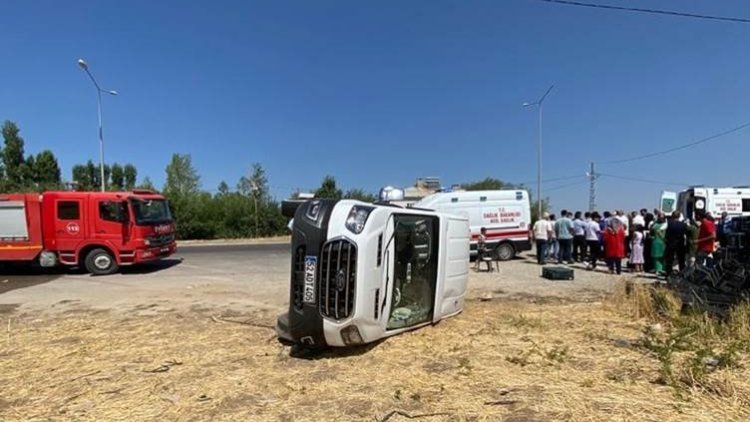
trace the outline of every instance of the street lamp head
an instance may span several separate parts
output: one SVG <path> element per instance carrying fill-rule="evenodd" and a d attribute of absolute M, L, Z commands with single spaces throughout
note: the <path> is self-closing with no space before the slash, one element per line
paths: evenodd
<path fill-rule="evenodd" d="M 114 96 L 118 95 L 118 92 L 114 90 L 110 90 L 112 91 L 108 91 L 109 94 Z"/>
<path fill-rule="evenodd" d="M 529 107 L 535 105 L 535 103 L 524 102 L 522 105 L 524 107 Z"/>
<path fill-rule="evenodd" d="M 79 59 L 78 61 L 78 65 L 83 69 L 86 70 L 88 69 L 88 65 L 87 64 L 83 59 Z"/>

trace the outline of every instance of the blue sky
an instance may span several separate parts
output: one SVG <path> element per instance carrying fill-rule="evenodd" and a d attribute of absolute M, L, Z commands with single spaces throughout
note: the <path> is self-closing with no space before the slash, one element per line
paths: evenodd
<path fill-rule="evenodd" d="M 545 103 L 544 138 L 544 178 L 580 177 L 544 184 L 555 208 L 584 209 L 588 204 L 587 163 L 597 161 L 602 173 L 657 181 L 713 185 L 750 184 L 747 163 L 750 152 L 750 128 L 698 147 L 656 158 L 605 166 L 605 162 L 679 145 L 750 121 L 750 58 L 747 54 L 750 25 L 556 6 L 530 0 L 476 1 L 276 1 L 198 2 L 104 1 L 5 1 L 0 14 L 0 46 L 4 56 L 0 70 L 0 119 L 18 122 L 29 153 L 48 147 L 57 154 L 67 179 L 73 164 L 98 159 L 95 91 L 75 60 L 84 57 L 101 84 L 122 94 L 104 99 L 106 161 L 133 162 L 141 174 L 162 185 L 165 166 L 173 152 L 190 153 L 208 191 L 225 179 L 231 186 L 257 161 L 266 167 L 273 193 L 281 199 L 297 188 L 315 188 L 325 174 L 333 174 L 343 188 L 360 187 L 373 191 L 386 184 L 409 186 L 417 176 L 440 176 L 445 185 L 492 176 L 515 183 L 536 181 L 537 112 L 520 107 L 522 102 L 537 99 L 552 82 L 557 86 Z M 598 184 L 599 208 L 654 207 L 660 190 L 681 187 L 601 177 Z M 750 18 L 750 2 L 698 0 L 600 1 L 606 3 Z"/>

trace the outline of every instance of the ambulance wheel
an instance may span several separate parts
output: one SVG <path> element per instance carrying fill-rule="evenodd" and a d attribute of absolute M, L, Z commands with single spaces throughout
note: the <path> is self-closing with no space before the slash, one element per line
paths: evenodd
<path fill-rule="evenodd" d="M 94 249 L 86 255 L 85 264 L 86 268 L 91 274 L 98 275 L 106 275 L 111 274 L 117 271 L 119 267 L 115 259 L 110 253 L 103 249 Z"/>
<path fill-rule="evenodd" d="M 515 250 L 514 246 L 510 243 L 502 243 L 497 246 L 495 250 L 495 254 L 498 260 L 503 261 L 507 261 L 511 259 L 515 256 Z"/>

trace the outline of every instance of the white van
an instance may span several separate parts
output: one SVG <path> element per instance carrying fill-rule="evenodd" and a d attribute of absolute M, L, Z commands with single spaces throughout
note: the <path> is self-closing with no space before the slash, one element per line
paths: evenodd
<path fill-rule="evenodd" d="M 372 204 L 351 200 L 316 199 L 300 203 L 284 202 L 284 215 L 294 217 L 292 224 L 292 253 L 289 309 L 277 319 L 276 330 L 280 339 L 308 348 L 352 346 L 371 342 L 437 322 L 460 312 L 463 308 L 469 269 L 469 232 L 467 219 L 458 216 L 405 208 L 385 203 Z"/>
<path fill-rule="evenodd" d="M 462 191 L 437 193 L 426 197 L 414 204 L 412 208 L 430 209 L 442 213 L 454 214 L 468 218 L 471 232 L 471 253 L 476 255 L 476 249 L 481 228 L 486 228 L 487 245 L 493 248 L 498 259 L 503 260 L 510 260 L 519 252 L 531 250 L 530 231 L 531 217 L 528 191 L 522 190 L 488 190 L 486 191 Z"/>
<path fill-rule="evenodd" d="M 714 187 L 692 187 L 678 193 L 665 191 L 661 193 L 660 208 L 663 212 L 668 213 L 678 209 L 686 219 L 695 219 L 696 213 L 709 212 L 717 218 L 725 211 L 730 217 L 745 216 L 750 216 L 750 187 L 735 187 L 715 188 Z"/>

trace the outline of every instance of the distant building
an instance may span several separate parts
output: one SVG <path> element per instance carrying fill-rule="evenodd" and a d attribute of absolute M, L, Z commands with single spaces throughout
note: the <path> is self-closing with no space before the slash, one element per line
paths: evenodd
<path fill-rule="evenodd" d="M 396 202 L 398 205 L 409 206 L 428 196 L 437 192 L 445 191 L 449 190 L 456 191 L 462 190 L 460 185 L 453 185 L 448 189 L 442 186 L 438 177 L 421 177 L 416 179 L 415 185 L 404 189 L 404 200 Z"/>
<path fill-rule="evenodd" d="M 441 188 L 440 179 L 437 177 L 424 177 L 420 178 L 417 178 L 414 186 L 405 188 L 405 196 L 404 200 L 411 203 L 415 202 L 423 198 L 440 190 Z"/>

